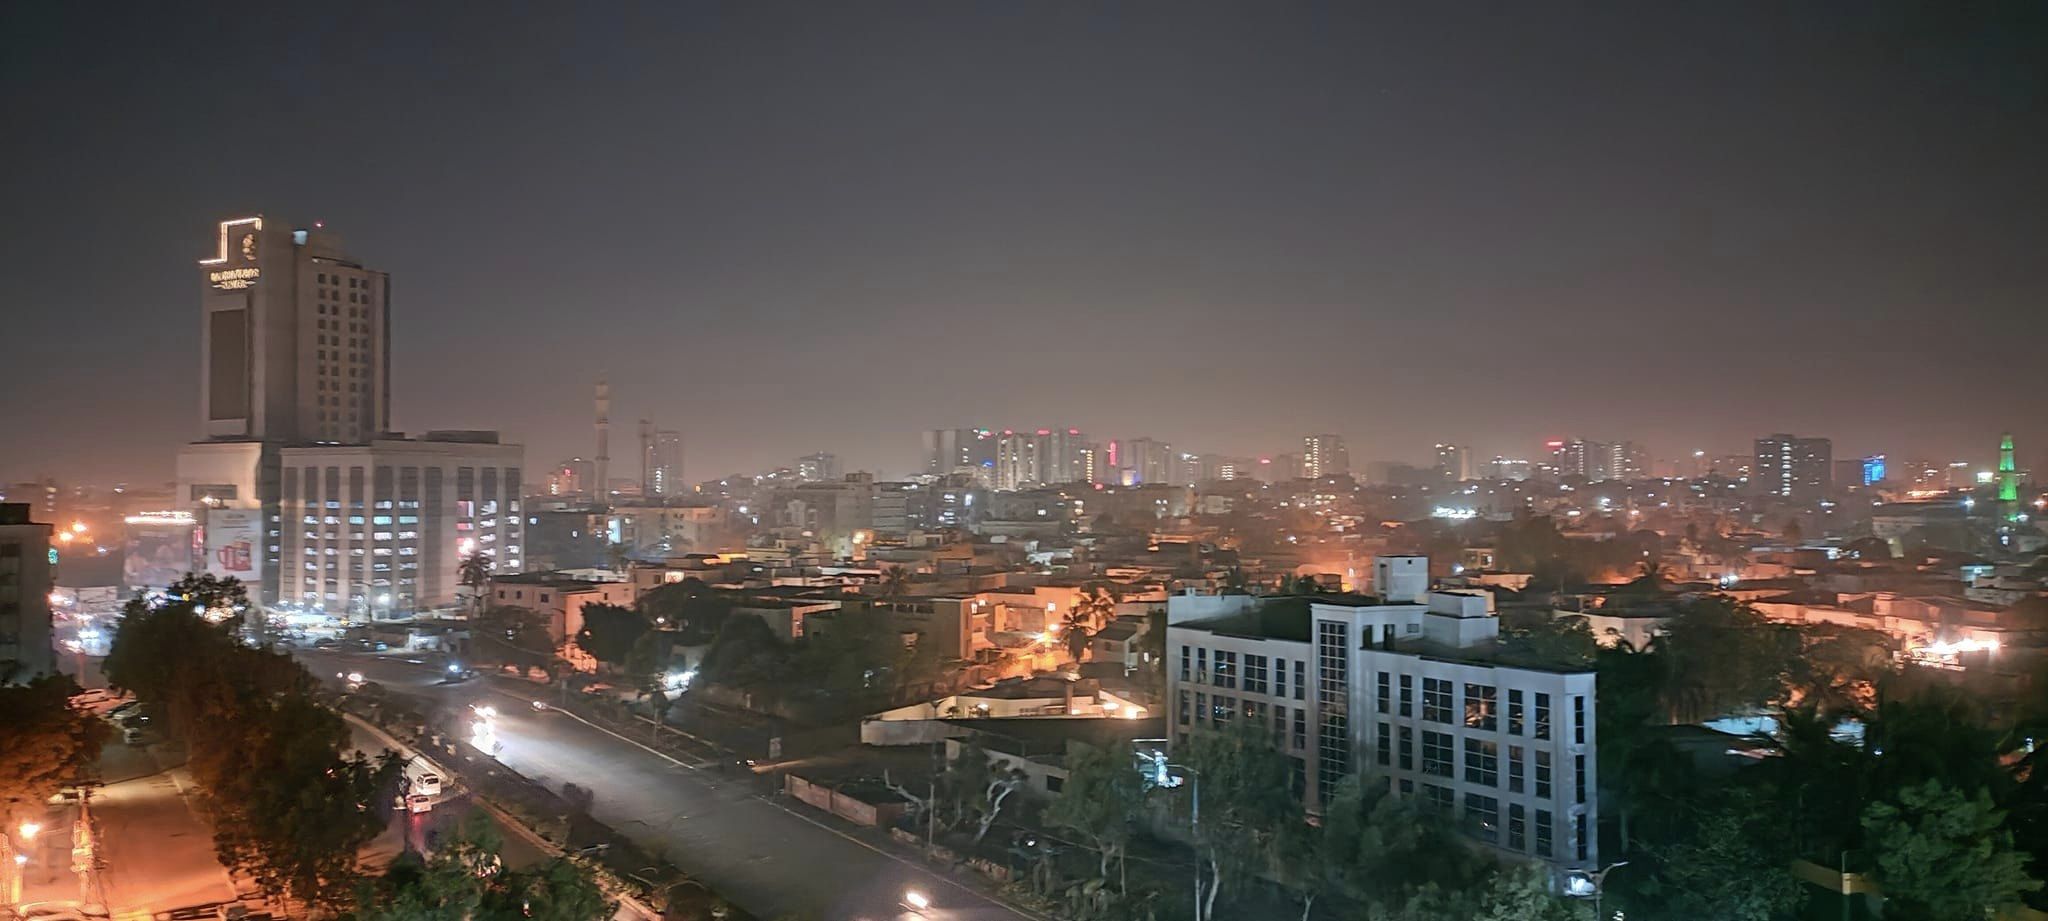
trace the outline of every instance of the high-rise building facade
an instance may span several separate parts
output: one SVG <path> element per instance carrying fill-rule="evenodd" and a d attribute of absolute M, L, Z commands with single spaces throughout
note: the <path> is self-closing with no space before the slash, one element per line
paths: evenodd
<path fill-rule="evenodd" d="M 797 458 L 796 469 L 798 480 L 805 482 L 816 482 L 835 481 L 841 478 L 839 460 L 834 454 L 821 452 Z"/>
<path fill-rule="evenodd" d="M 1833 460 L 1831 439 L 1800 437 L 1788 434 L 1774 434 L 1755 440 L 1751 482 L 1760 493 L 1806 502 L 1820 501 L 1831 493 L 1833 485 Z"/>
<path fill-rule="evenodd" d="M 1469 447 L 1443 443 L 1435 445 L 1437 471 L 1443 478 L 1452 482 L 1462 482 L 1473 478 L 1472 459 L 1472 452 Z"/>
<path fill-rule="evenodd" d="M 642 444 L 643 466 L 642 496 L 651 500 L 679 496 L 687 492 L 683 469 L 683 438 L 680 432 L 672 430 L 651 429 L 644 435 Z"/>
<path fill-rule="evenodd" d="M 32 521 L 32 506 L 27 503 L 0 503 L 0 682 L 26 680 L 56 671 L 49 598 L 53 587 L 51 550 L 52 524 Z"/>
<path fill-rule="evenodd" d="M 1330 476 L 1346 475 L 1350 473 L 1349 455 L 1342 438 L 1338 435 L 1325 433 L 1305 436 L 1303 440 L 1303 454 L 1301 460 L 1301 475 L 1305 478 L 1314 479 Z"/>
<path fill-rule="evenodd" d="M 201 429 L 208 438 L 241 438 L 277 442 L 362 442 L 389 427 L 389 279 L 385 273 L 366 267 L 348 255 L 339 239 L 319 226 L 294 229 L 259 215 L 220 221 L 214 254 L 199 261 L 202 289 Z"/>

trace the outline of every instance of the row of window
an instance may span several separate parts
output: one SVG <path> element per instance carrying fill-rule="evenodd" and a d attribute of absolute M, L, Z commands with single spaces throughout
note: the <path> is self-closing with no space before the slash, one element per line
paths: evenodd
<path fill-rule="evenodd" d="M 1284 658 L 1247 654 L 1243 655 L 1241 673 L 1238 653 L 1228 650 L 1215 650 L 1213 672 L 1210 665 L 1210 652 L 1209 648 L 1181 645 L 1180 650 L 1180 681 L 1184 683 L 1207 684 L 1223 690 L 1242 690 L 1248 693 L 1267 694 L 1279 698 L 1289 698 L 1290 662 Z M 1306 696 L 1306 662 L 1296 659 L 1292 664 L 1292 699 L 1304 700 Z"/>
<path fill-rule="evenodd" d="M 1454 682 L 1448 679 L 1424 677 L 1423 681 L 1421 718 L 1425 721 L 1448 725 L 1461 722 L 1468 728 L 1492 732 L 1499 729 L 1498 689 L 1492 685 L 1465 682 L 1462 715 L 1458 710 Z M 1553 730 L 1552 695 L 1541 692 L 1526 695 L 1522 689 L 1509 689 L 1506 716 L 1508 734 L 1518 736 L 1528 734 L 1537 739 L 1551 739 Z M 1382 714 L 1397 713 L 1404 717 L 1413 716 L 1413 676 L 1382 671 L 1376 675 L 1375 710 Z M 1575 744 L 1586 744 L 1586 698 L 1575 694 L 1571 699 L 1573 713 L 1571 723 Z M 1534 696 L 1533 723 L 1525 701 L 1524 696 Z M 1394 694 L 1398 678 L 1398 697 Z"/>
<path fill-rule="evenodd" d="M 1490 740 L 1468 738 L 1463 741 L 1463 779 L 1469 783 L 1490 787 L 1500 787 L 1500 743 Z M 1383 767 L 1416 770 L 1413 728 L 1406 726 L 1396 727 L 1383 722 L 1376 725 L 1376 762 Z M 1455 738 L 1447 733 L 1423 730 L 1420 770 L 1424 775 L 1455 778 Z M 1547 799 L 1553 795 L 1553 775 L 1552 752 L 1542 749 L 1533 751 L 1534 771 L 1534 796 Z M 1527 750 L 1521 744 L 1507 747 L 1508 759 L 1507 792 L 1519 794 L 1525 792 Z M 1574 803 L 1585 804 L 1588 792 L 1587 759 L 1583 754 L 1574 756 Z M 1398 733 L 1398 746 L 1393 742 Z"/>

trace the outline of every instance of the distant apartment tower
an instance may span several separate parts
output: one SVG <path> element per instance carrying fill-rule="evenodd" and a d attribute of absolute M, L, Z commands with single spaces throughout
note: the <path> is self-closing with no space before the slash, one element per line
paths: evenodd
<path fill-rule="evenodd" d="M 389 428 L 389 280 L 386 273 L 365 267 L 347 254 L 339 238 L 319 227 L 294 229 L 259 215 L 220 221 L 214 254 L 199 261 L 202 289 L 202 431 L 209 438 L 238 438 L 282 442 L 362 442 Z"/>
<path fill-rule="evenodd" d="M 1831 493 L 1833 485 L 1833 460 L 1831 439 L 1800 437 L 1788 434 L 1774 434 L 1755 440 L 1751 481 L 1762 494 L 1779 496 L 1802 502 L 1819 501 Z"/>
<path fill-rule="evenodd" d="M 54 525 L 32 521 L 32 506 L 25 502 L 0 503 L 0 682 L 23 681 L 56 671 L 49 598 L 52 588 L 51 539 Z"/>
<path fill-rule="evenodd" d="M 658 499 L 681 495 L 687 492 L 683 471 L 683 440 L 681 432 L 648 428 L 642 435 L 642 496 L 648 499 Z"/>
<path fill-rule="evenodd" d="M 803 456 L 797 459 L 796 468 L 798 479 L 804 482 L 836 481 L 841 477 L 839 460 L 834 454 L 822 452 Z"/>
<path fill-rule="evenodd" d="M 1623 441 L 1613 445 L 1612 458 L 1611 479 L 1634 480 L 1646 478 L 1651 475 L 1651 461 L 1646 448 L 1640 443 L 1632 441 Z"/>
<path fill-rule="evenodd" d="M 595 493 L 595 477 L 593 461 L 578 457 L 559 462 L 549 472 L 546 484 L 547 495 L 566 498 Z"/>
<path fill-rule="evenodd" d="M 1443 478 L 1452 482 L 1460 482 L 1473 479 L 1472 452 L 1469 447 L 1443 443 L 1435 445 L 1437 471 Z"/>
<path fill-rule="evenodd" d="M 1301 460 L 1301 475 L 1306 478 L 1315 479 L 1330 476 L 1348 475 L 1350 471 L 1350 459 L 1343 440 L 1339 435 L 1325 433 L 1305 436 L 1303 440 L 1304 451 Z"/>

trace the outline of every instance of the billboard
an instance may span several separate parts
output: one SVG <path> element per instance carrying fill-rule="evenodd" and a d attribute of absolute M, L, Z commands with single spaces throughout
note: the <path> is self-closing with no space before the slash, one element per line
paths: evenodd
<path fill-rule="evenodd" d="M 194 569 L 197 552 L 195 520 L 189 514 L 178 512 L 137 514 L 125 519 L 126 528 L 124 584 L 137 589 L 161 589 L 167 587 Z"/>
<path fill-rule="evenodd" d="M 206 573 L 219 577 L 230 577 L 252 586 L 259 583 L 262 554 L 260 550 L 260 510 L 210 509 L 205 512 L 203 535 L 203 566 Z"/>

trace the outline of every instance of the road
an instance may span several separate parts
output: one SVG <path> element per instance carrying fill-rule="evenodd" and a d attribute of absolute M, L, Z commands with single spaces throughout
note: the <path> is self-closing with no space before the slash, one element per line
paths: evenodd
<path fill-rule="evenodd" d="M 899 909 L 904 892 L 914 889 L 929 896 L 934 906 L 924 917 L 930 921 L 1022 921 L 1029 917 L 993 902 L 975 892 L 790 811 L 759 795 L 748 777 L 726 777 L 714 769 L 679 765 L 557 711 L 534 711 L 528 698 L 496 690 L 480 680 L 444 686 L 430 659 L 416 665 L 398 657 L 302 650 L 296 652 L 313 673 L 334 682 L 336 674 L 355 672 L 395 690 L 426 696 L 455 709 L 477 701 L 497 706 L 501 761 L 517 772 L 554 789 L 572 781 L 595 792 L 592 815 L 761 918 L 792 916 L 820 921 L 883 921 L 918 917 Z"/>

